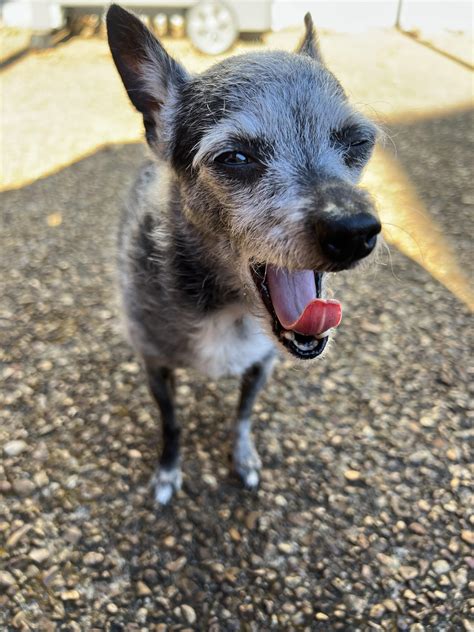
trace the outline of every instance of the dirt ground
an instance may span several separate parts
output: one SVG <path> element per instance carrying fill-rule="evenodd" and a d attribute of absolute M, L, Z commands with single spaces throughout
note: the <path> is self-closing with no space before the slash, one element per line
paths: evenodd
<path fill-rule="evenodd" d="M 114 239 L 119 205 L 145 153 L 139 117 L 129 105 L 103 40 L 77 38 L 50 50 L 27 55 L 0 71 L 2 94 L 2 203 L 0 245 L 0 450 L 0 628 L 10 630 L 135 632 L 305 630 L 444 632 L 474 630 L 472 451 L 472 287 L 473 131 L 471 71 L 393 30 L 353 35 L 321 34 L 324 55 L 353 100 L 387 129 L 387 143 L 377 153 L 364 181 L 377 200 L 391 254 L 368 274 L 338 275 L 334 287 L 344 303 L 345 319 L 327 361 L 306 369 L 282 359 L 256 408 L 255 435 L 264 466 L 261 487 L 254 493 L 242 490 L 228 471 L 229 424 L 236 404 L 238 383 L 230 378 L 215 384 L 183 370 L 178 377 L 179 414 L 183 424 L 184 485 L 171 507 L 156 509 L 147 490 L 159 446 L 158 420 L 139 365 L 122 338 L 114 290 Z M 195 71 L 214 61 L 195 53 L 187 41 L 166 41 L 170 51 Z M 292 50 L 301 33 L 295 30 L 269 36 L 264 44 L 240 44 L 234 53 L 265 45 Z"/>

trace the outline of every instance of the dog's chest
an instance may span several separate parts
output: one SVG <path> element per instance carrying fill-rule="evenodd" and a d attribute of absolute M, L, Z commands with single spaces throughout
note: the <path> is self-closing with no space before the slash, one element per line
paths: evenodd
<path fill-rule="evenodd" d="M 203 319 L 198 330 L 194 336 L 194 343 L 192 364 L 195 369 L 214 379 L 226 375 L 240 375 L 253 364 L 263 359 L 273 348 L 273 343 L 262 330 L 256 320 L 245 312 L 242 307 L 238 306 L 224 309 Z"/>

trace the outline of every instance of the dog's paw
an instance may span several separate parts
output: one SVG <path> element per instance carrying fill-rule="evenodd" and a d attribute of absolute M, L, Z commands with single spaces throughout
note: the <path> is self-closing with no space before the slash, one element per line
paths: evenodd
<path fill-rule="evenodd" d="M 233 451 L 233 468 L 235 472 L 239 477 L 246 488 L 253 489 L 257 487 L 260 481 L 260 477 L 261 461 L 255 448 L 252 442 L 238 442 Z"/>
<path fill-rule="evenodd" d="M 181 467 L 177 466 L 171 469 L 159 468 L 152 478 L 151 482 L 154 492 L 154 497 L 156 502 L 161 505 L 166 505 L 171 499 L 174 493 L 181 489 L 182 481 Z"/>

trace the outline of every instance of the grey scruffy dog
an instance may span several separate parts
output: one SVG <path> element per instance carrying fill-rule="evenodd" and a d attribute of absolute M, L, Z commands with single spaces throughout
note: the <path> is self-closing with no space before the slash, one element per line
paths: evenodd
<path fill-rule="evenodd" d="M 248 488 L 258 485 L 260 461 L 251 436 L 250 418 L 253 402 L 269 374 L 276 347 L 302 360 L 311 360 L 323 353 L 331 333 L 341 320 L 340 303 L 325 299 L 325 273 L 351 268 L 374 249 L 381 226 L 368 195 L 355 186 L 375 144 L 377 128 L 352 108 L 338 82 L 323 64 L 310 14 L 305 17 L 306 34 L 296 53 L 260 52 L 228 58 L 199 75 L 191 75 L 169 55 L 138 18 L 114 4 L 107 13 L 108 38 L 113 58 L 132 103 L 141 112 L 153 160 L 144 165 L 136 181 L 121 222 L 119 244 L 120 285 L 130 341 L 143 361 L 151 392 L 162 414 L 163 448 L 159 469 L 154 479 L 156 501 L 166 503 L 181 484 L 178 428 L 173 401 L 173 370 L 179 367 L 194 368 L 213 378 L 223 375 L 242 375 L 242 388 L 234 429 L 233 468 Z"/>

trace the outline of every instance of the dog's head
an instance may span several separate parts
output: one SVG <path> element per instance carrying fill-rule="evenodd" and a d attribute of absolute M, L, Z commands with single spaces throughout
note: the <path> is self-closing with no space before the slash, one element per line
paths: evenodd
<path fill-rule="evenodd" d="M 341 304 L 323 298 L 325 272 L 349 269 L 373 250 L 381 227 L 368 195 L 355 186 L 373 148 L 378 130 L 350 105 L 341 86 L 322 61 L 311 17 L 305 17 L 306 34 L 296 53 L 262 52 L 228 58 L 198 76 L 190 76 L 164 49 L 138 18 L 113 4 L 107 16 L 109 42 L 114 60 L 132 102 L 143 116 L 148 144 L 159 158 L 168 162 L 180 180 L 185 216 L 207 236 L 226 246 L 227 255 L 256 310 L 262 312 L 280 342 L 294 355 L 305 360 L 318 356 L 325 348 L 329 331 L 340 324 Z"/>

